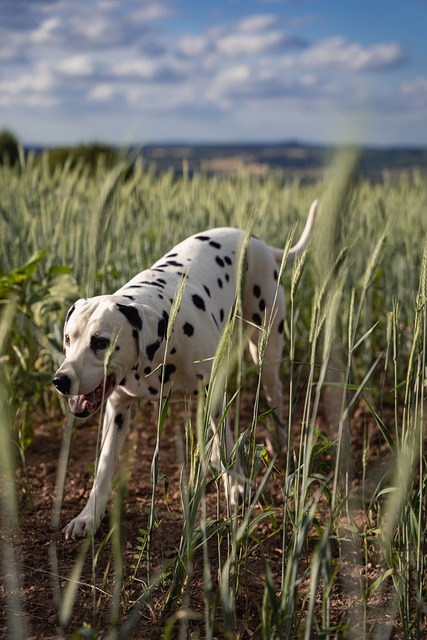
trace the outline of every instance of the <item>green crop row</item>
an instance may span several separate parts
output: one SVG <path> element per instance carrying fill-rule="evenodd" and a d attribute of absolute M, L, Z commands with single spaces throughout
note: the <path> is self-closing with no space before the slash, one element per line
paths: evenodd
<path fill-rule="evenodd" d="M 427 180 L 419 175 L 389 177 L 376 184 L 358 178 L 356 153 L 343 151 L 318 183 L 302 184 L 273 173 L 257 180 L 244 172 L 231 178 L 159 174 L 139 159 L 130 166 L 126 158 L 109 168 L 100 162 L 95 172 L 82 166 L 65 166 L 50 173 L 48 153 L 40 160 L 21 156 L 19 166 L 0 166 L 0 445 L 3 483 L 2 506 L 11 609 L 18 610 L 12 539 L 18 524 L 12 453 L 16 442 L 23 462 L 38 420 L 58 421 L 59 405 L 49 382 L 62 357 L 62 327 L 67 307 L 78 297 L 112 292 L 186 236 L 214 226 L 245 227 L 275 246 L 284 247 L 293 228 L 297 239 L 313 199 L 319 198 L 320 213 L 308 252 L 284 274 L 288 311 L 282 373 L 290 400 L 287 420 L 288 448 L 283 460 L 282 503 L 273 507 L 262 499 L 263 490 L 276 470 L 257 436 L 258 423 L 272 420 L 259 411 L 259 375 L 238 366 L 232 390 L 226 382 L 236 345 L 229 325 L 214 363 L 215 376 L 205 398 L 200 400 L 196 416 L 188 417 L 182 455 L 182 536 L 176 555 L 160 573 L 152 574 L 151 549 L 156 530 L 156 489 L 166 471 L 158 467 L 158 456 L 169 399 L 158 407 L 157 446 L 153 451 L 152 500 L 146 528 L 139 535 L 132 573 L 122 573 L 119 509 L 111 549 L 117 571 L 111 589 L 110 637 L 129 638 L 159 585 L 168 585 L 161 612 L 165 620 L 163 637 L 188 637 L 196 619 L 201 637 L 246 637 L 239 621 L 237 602 L 244 600 L 242 576 L 255 549 L 264 559 L 258 623 L 251 633 L 261 638 L 391 637 L 422 638 L 425 631 L 426 496 L 424 443 L 427 337 Z M 223 420 L 230 413 L 238 430 L 241 395 L 252 398 L 253 419 L 240 436 L 235 452 L 253 483 L 246 505 L 213 518 L 206 511 L 206 490 L 210 469 L 209 405 L 219 396 L 226 398 Z M 362 456 L 354 456 L 352 418 L 362 405 L 375 425 L 377 437 L 390 458 L 388 468 L 372 483 L 369 478 L 370 434 L 360 445 Z M 360 555 L 359 576 L 376 558 L 377 571 L 370 581 L 362 577 L 346 589 L 353 604 L 344 623 L 334 624 L 334 592 L 347 558 L 355 551 Z M 67 629 L 78 586 L 79 556 L 69 587 L 56 593 L 60 629 Z M 189 587 L 197 554 L 203 558 L 203 611 L 194 612 Z M 263 542 L 257 531 L 262 520 L 282 551 L 276 567 L 271 567 L 263 554 Z M 370 623 L 369 604 L 378 593 L 386 593 L 387 624 Z M 333 435 L 320 432 L 316 426 L 321 412 L 330 422 Z M 15 618 L 10 623 L 10 637 L 26 637 Z M 223 548 L 216 565 L 208 553 L 212 545 Z M 356 477 L 361 494 L 356 500 L 351 488 Z M 384 420 L 383 407 L 391 408 L 392 420 Z M 96 637 L 96 629 L 84 629 L 85 637 Z M 143 566 L 145 580 L 135 578 Z M 93 552 L 94 564 L 103 546 Z"/>

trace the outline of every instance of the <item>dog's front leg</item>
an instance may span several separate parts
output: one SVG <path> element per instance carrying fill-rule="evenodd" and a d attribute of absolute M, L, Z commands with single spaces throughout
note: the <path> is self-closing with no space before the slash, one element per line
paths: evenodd
<path fill-rule="evenodd" d="M 119 403 L 112 398 L 107 401 L 102 431 L 102 439 L 98 464 L 96 470 L 94 482 L 87 504 L 78 516 L 72 520 L 64 529 L 66 539 L 83 537 L 90 533 L 95 533 L 102 519 L 111 493 L 113 477 L 118 458 L 129 429 L 130 415 L 130 407 Z"/>

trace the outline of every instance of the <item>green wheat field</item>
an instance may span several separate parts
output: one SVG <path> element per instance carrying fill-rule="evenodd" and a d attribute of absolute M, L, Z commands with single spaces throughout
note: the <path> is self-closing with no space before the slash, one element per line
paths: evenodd
<path fill-rule="evenodd" d="M 415 172 L 397 177 L 385 174 L 375 184 L 359 176 L 356 150 L 341 151 L 319 181 L 306 184 L 274 172 L 257 179 L 242 171 L 233 177 L 181 176 L 156 172 L 140 158 L 99 164 L 94 172 L 82 165 L 50 168 L 48 155 L 21 157 L 18 166 L 0 166 L 0 508 L 1 598 L 0 636 L 7 638 L 240 638 L 373 638 L 424 638 L 427 633 L 427 573 L 425 406 L 427 387 L 427 178 Z M 126 464 L 119 473 L 109 519 L 93 539 L 65 544 L 61 530 L 68 520 L 61 515 L 69 471 L 68 457 L 82 430 L 92 429 L 94 446 L 87 463 L 88 470 L 96 465 L 97 418 L 86 428 L 73 423 L 50 382 L 62 359 L 62 327 L 67 309 L 77 297 L 111 293 L 185 237 L 215 226 L 237 226 L 282 249 L 300 236 L 310 205 L 316 197 L 321 208 L 309 248 L 283 275 L 287 302 L 286 336 L 282 370 L 286 402 L 287 449 L 275 459 L 265 450 L 263 433 L 273 425 L 260 388 L 260 372 L 247 359 L 238 313 L 230 319 L 214 359 L 212 383 L 195 406 L 175 410 L 169 397 L 134 416 L 134 429 L 151 432 L 153 446 L 139 453 L 151 461 L 144 481 L 133 471 L 132 487 L 144 487 L 148 497 L 136 523 L 123 525 L 128 509 Z M 233 509 L 224 496 L 223 485 L 210 464 L 209 406 L 220 397 L 224 404 L 224 416 L 235 430 L 237 443 L 229 472 L 238 456 L 252 487 L 246 502 Z M 40 424 L 61 442 L 44 530 L 51 542 L 43 547 L 27 537 L 26 520 L 41 490 L 26 472 L 30 454 L 37 446 Z M 53 602 L 50 616 L 33 617 L 28 604 L 29 583 L 36 590 L 43 570 L 48 577 L 45 598 Z M 40 565 L 29 577 L 23 557 L 29 549 Z M 177 472 L 162 463 L 162 446 L 176 459 Z M 176 539 L 169 547 L 164 527 L 172 516 Z M 76 515 L 82 506 L 77 489 L 72 509 Z M 268 341 L 268 325 L 261 338 Z M 73 562 L 62 563 L 63 553 Z"/>

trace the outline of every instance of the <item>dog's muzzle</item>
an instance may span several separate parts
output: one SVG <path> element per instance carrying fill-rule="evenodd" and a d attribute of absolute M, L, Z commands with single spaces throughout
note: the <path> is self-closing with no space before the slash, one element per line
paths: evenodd
<path fill-rule="evenodd" d="M 111 394 L 115 388 L 117 380 L 115 374 L 109 374 L 102 381 L 100 385 L 90 392 L 85 394 L 75 394 L 71 395 L 72 391 L 72 382 L 69 376 L 65 374 L 56 374 L 52 381 L 54 386 L 61 395 L 69 396 L 68 403 L 71 413 L 78 418 L 84 418 L 92 415 L 97 412 L 102 405 Z"/>

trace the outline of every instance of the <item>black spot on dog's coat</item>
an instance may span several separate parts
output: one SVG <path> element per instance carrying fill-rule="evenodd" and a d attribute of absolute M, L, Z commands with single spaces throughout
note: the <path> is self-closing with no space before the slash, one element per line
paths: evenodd
<path fill-rule="evenodd" d="M 259 314 L 258 313 L 254 313 L 252 317 L 253 320 L 255 324 L 259 325 L 257 326 L 262 326 L 262 320 Z"/>
<path fill-rule="evenodd" d="M 130 305 L 123 305 L 117 302 L 117 307 L 120 312 L 127 318 L 131 325 L 135 327 L 136 329 L 141 330 L 142 328 L 142 320 L 137 310 L 134 306 Z"/>
<path fill-rule="evenodd" d="M 165 383 L 169 382 L 171 376 L 176 370 L 176 366 L 169 363 L 165 365 L 164 370 L 164 381 Z M 159 379 L 161 382 L 162 376 L 160 374 Z"/>
<path fill-rule="evenodd" d="M 204 286 L 204 289 L 208 296 L 211 297 L 211 294 L 209 289 L 206 285 L 202 285 Z"/>
<path fill-rule="evenodd" d="M 221 257 L 217 256 L 215 258 L 216 263 L 221 267 L 224 267 L 225 265 L 225 264 Z"/>
<path fill-rule="evenodd" d="M 176 370 L 176 366 L 173 364 L 167 364 L 165 368 L 165 382 L 169 382 L 171 376 Z"/>
<path fill-rule="evenodd" d="M 176 353 L 176 349 L 177 348 L 173 347 L 170 352 L 171 355 L 174 355 Z"/>
<path fill-rule="evenodd" d="M 185 266 L 183 264 L 173 260 L 168 260 L 167 264 L 171 266 L 177 267 L 181 267 Z"/>
<path fill-rule="evenodd" d="M 210 237 L 208 236 L 198 235 L 200 236 L 195 236 L 195 240 L 196 239 L 200 241 L 209 241 L 210 239 Z"/>
<path fill-rule="evenodd" d="M 217 281 L 219 288 L 223 289 L 221 288 L 223 288 L 223 283 L 221 279 L 219 277 Z"/>
<path fill-rule="evenodd" d="M 259 303 L 259 308 L 262 313 L 265 310 L 266 306 L 266 304 L 264 300 L 262 298 Z"/>
<path fill-rule="evenodd" d="M 277 281 L 278 279 L 278 274 L 277 270 L 274 270 L 274 280 Z"/>
<path fill-rule="evenodd" d="M 147 366 L 147 367 L 144 368 L 144 373 L 145 375 L 149 375 L 151 372 L 151 368 Z"/>
<path fill-rule="evenodd" d="M 220 329 L 217 321 L 213 313 L 211 315 L 214 322 L 218 330 Z"/>
<path fill-rule="evenodd" d="M 232 260 L 227 256 L 225 256 L 224 259 L 225 263 L 229 265 L 233 264 L 232 263 Z"/>
<path fill-rule="evenodd" d="M 122 413 L 118 413 L 115 417 L 114 421 L 118 428 L 119 429 L 121 429 L 123 425 L 123 422 L 124 418 Z"/>
<path fill-rule="evenodd" d="M 158 394 L 158 390 L 153 387 L 149 386 L 148 389 L 149 393 L 152 395 L 156 395 Z"/>
<path fill-rule="evenodd" d="M 224 310 L 222 309 L 220 309 L 220 321 L 223 322 L 224 318 Z"/>
<path fill-rule="evenodd" d="M 138 382 L 140 379 L 140 375 L 137 373 L 135 373 L 135 378 Z"/>
<path fill-rule="evenodd" d="M 152 286 L 157 287 L 163 289 L 164 287 L 164 285 L 158 280 L 154 280 L 156 281 L 143 281 L 140 286 Z"/>
<path fill-rule="evenodd" d="M 162 318 L 158 323 L 158 337 L 160 338 L 164 338 L 166 334 L 169 320 L 169 315 L 164 309 L 162 313 Z"/>
<path fill-rule="evenodd" d="M 284 329 L 284 321 L 283 319 L 279 322 L 278 329 L 279 334 L 283 333 Z"/>
<path fill-rule="evenodd" d="M 192 299 L 195 306 L 199 309 L 205 311 L 206 309 L 205 304 L 203 298 L 197 294 L 193 294 Z"/>
<path fill-rule="evenodd" d="M 157 342 L 151 344 L 146 347 L 146 353 L 147 357 L 151 362 L 153 359 L 155 354 L 159 348 L 161 343 L 159 342 L 161 341 L 155 341 Z"/>
<path fill-rule="evenodd" d="M 221 248 L 221 244 L 215 241 L 211 241 L 210 240 L 209 245 L 216 249 L 220 249 Z"/>
<path fill-rule="evenodd" d="M 186 322 L 183 327 L 183 333 L 189 337 L 191 337 L 194 333 L 194 327 L 188 322 Z"/>
<path fill-rule="evenodd" d="M 253 293 L 256 298 L 259 298 L 261 294 L 261 290 L 259 286 L 260 285 L 255 284 L 253 288 Z"/>
<path fill-rule="evenodd" d="M 119 383 L 120 386 L 125 386 L 126 384 L 126 378 L 123 378 Z"/>

